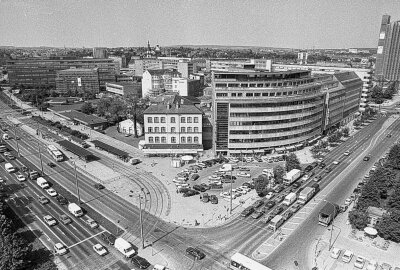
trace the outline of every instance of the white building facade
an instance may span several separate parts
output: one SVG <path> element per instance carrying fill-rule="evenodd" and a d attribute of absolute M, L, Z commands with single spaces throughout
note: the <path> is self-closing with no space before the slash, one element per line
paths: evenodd
<path fill-rule="evenodd" d="M 118 127 L 119 132 L 126 134 L 129 134 L 134 135 L 134 121 L 130 119 L 126 119 L 126 120 L 119 122 Z M 138 137 L 143 136 L 144 133 L 142 124 L 138 122 L 136 122 L 136 127 Z"/>

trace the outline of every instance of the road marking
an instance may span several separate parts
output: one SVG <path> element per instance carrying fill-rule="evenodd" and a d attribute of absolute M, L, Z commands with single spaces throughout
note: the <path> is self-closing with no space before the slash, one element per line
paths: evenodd
<path fill-rule="evenodd" d="M 70 249 L 75 246 L 84 242 L 101 234 L 106 231 L 104 231 L 104 230 L 92 236 L 87 238 L 72 245 L 67 248 Z"/>
<path fill-rule="evenodd" d="M 59 227 L 55 227 L 55 229 L 57 229 L 61 234 L 65 235 L 65 234 Z"/>

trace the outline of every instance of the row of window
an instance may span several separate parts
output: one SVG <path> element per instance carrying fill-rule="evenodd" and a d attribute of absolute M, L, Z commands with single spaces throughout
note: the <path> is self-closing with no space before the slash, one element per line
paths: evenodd
<path fill-rule="evenodd" d="M 148 133 L 166 133 L 166 127 L 148 127 Z M 193 133 L 191 132 L 198 133 L 199 131 L 199 127 L 181 127 L 180 130 L 181 133 Z M 175 133 L 177 132 L 175 127 L 171 127 L 170 130 L 171 133 Z"/>
<path fill-rule="evenodd" d="M 187 137 L 180 137 L 180 143 L 199 143 L 199 137 L 195 136 L 193 137 L 189 136 Z M 157 137 L 148 137 L 149 144 L 150 143 L 167 143 L 167 138 L 164 136 L 160 137 L 156 136 Z M 171 137 L 170 140 L 172 140 L 168 143 L 177 143 L 177 138 L 175 137 Z"/>
<path fill-rule="evenodd" d="M 241 113 L 230 113 L 230 117 L 248 117 L 267 116 L 287 115 L 292 114 L 304 113 L 306 112 L 315 110 L 323 107 L 323 104 L 320 104 L 309 108 L 294 110 L 283 111 L 271 112 L 261 112 Z"/>
<path fill-rule="evenodd" d="M 315 97 L 310 99 L 294 101 L 290 102 L 267 103 L 234 103 L 230 104 L 231 109 L 232 108 L 254 108 L 273 107 L 279 107 L 290 106 L 303 105 L 312 103 L 316 103 L 318 101 L 324 99 L 322 98 L 324 97 L 320 96 L 319 97 Z"/>
<path fill-rule="evenodd" d="M 242 135 L 264 134 L 276 133 L 292 131 L 306 128 L 318 123 L 322 124 L 321 119 L 317 119 L 317 120 L 311 123 L 304 124 L 302 125 L 284 128 L 275 129 L 259 130 L 232 130 L 231 129 L 230 134 L 235 135 L 241 134 Z"/>
<path fill-rule="evenodd" d="M 279 120 L 265 121 L 230 121 L 229 124 L 231 126 L 248 126 L 267 125 L 282 124 L 287 123 L 296 122 L 304 120 L 311 119 L 316 117 L 320 118 L 321 117 L 321 113 L 320 111 L 311 115 L 301 117 L 286 119 Z"/>
<path fill-rule="evenodd" d="M 258 88 L 280 87 L 292 86 L 296 86 L 314 82 L 314 79 L 309 79 L 305 80 L 285 81 L 281 82 L 261 83 L 216 83 L 216 87 L 219 88 L 234 87 L 249 88 L 247 87 L 253 88 L 257 87 Z"/>
<path fill-rule="evenodd" d="M 229 142 L 232 143 L 258 143 L 274 141 L 280 141 L 294 138 L 299 137 L 301 137 L 314 132 L 321 129 L 319 126 L 313 129 L 302 133 L 289 135 L 285 136 L 273 137 L 268 138 L 248 139 L 230 139 Z"/>
<path fill-rule="evenodd" d="M 166 123 L 166 117 L 147 117 L 148 123 Z M 181 117 L 180 120 L 181 123 L 199 123 L 199 117 Z M 176 117 L 171 117 L 170 119 L 170 123 L 176 123 Z"/>
<path fill-rule="evenodd" d="M 276 97 L 283 96 L 287 96 L 304 94 L 313 93 L 317 93 L 319 88 L 320 87 L 313 87 L 315 88 L 311 88 L 302 90 L 293 91 L 273 92 L 253 93 L 246 93 L 245 96 L 248 97 L 258 97 L 262 96 L 264 97 L 268 96 L 273 97 L 278 96 Z M 231 98 L 232 97 L 244 97 L 243 93 L 230 93 Z M 217 98 L 218 97 L 227 97 L 229 93 L 216 93 Z"/>

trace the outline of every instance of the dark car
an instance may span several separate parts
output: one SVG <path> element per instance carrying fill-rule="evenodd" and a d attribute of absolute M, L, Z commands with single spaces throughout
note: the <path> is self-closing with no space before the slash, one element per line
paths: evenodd
<path fill-rule="evenodd" d="M 322 177 L 323 176 L 319 175 L 317 176 L 313 179 L 315 182 L 317 182 L 321 181 Z"/>
<path fill-rule="evenodd" d="M 309 165 L 303 170 L 306 172 L 310 172 L 314 167 L 310 165 Z"/>
<path fill-rule="evenodd" d="M 301 205 L 297 203 L 296 203 L 291 207 L 291 211 L 294 213 L 296 213 L 301 207 Z"/>
<path fill-rule="evenodd" d="M 58 195 L 56 199 L 57 199 L 58 203 L 62 205 L 66 205 L 68 204 L 68 200 L 64 197 L 62 195 Z"/>
<path fill-rule="evenodd" d="M 326 164 L 322 162 L 319 164 L 319 168 L 322 169 L 326 167 Z"/>
<path fill-rule="evenodd" d="M 264 204 L 263 200 L 257 200 L 253 205 L 254 208 L 258 208 L 262 206 Z"/>
<path fill-rule="evenodd" d="M 201 183 L 200 186 L 204 187 L 206 190 L 210 190 L 211 189 L 210 185 L 205 183 Z"/>
<path fill-rule="evenodd" d="M 365 161 L 369 161 L 370 160 L 370 156 L 366 156 L 362 159 Z"/>
<path fill-rule="evenodd" d="M 102 184 L 96 183 L 95 182 L 94 187 L 99 190 L 100 190 L 105 188 Z"/>
<path fill-rule="evenodd" d="M 56 167 L 56 164 L 52 163 L 53 162 L 48 162 L 47 165 L 52 168 Z"/>
<path fill-rule="evenodd" d="M 284 200 L 285 196 L 281 195 L 280 195 L 276 197 L 275 201 L 278 203 L 282 202 Z"/>
<path fill-rule="evenodd" d="M 241 216 L 244 217 L 246 217 L 252 214 L 255 210 L 253 207 L 249 207 L 247 208 L 241 212 Z"/>
<path fill-rule="evenodd" d="M 194 184 L 193 189 L 201 192 L 205 192 L 206 190 L 203 186 L 199 185 L 195 185 Z"/>
<path fill-rule="evenodd" d="M 136 255 L 137 256 L 135 256 L 131 259 L 131 263 L 136 267 L 140 268 L 141 269 L 147 269 L 151 264 L 145 259 L 141 257 Z"/>
<path fill-rule="evenodd" d="M 211 204 L 218 204 L 218 197 L 216 195 L 212 195 L 211 194 L 210 199 Z"/>
<path fill-rule="evenodd" d="M 284 209 L 282 206 L 279 206 L 273 210 L 271 214 L 275 216 L 276 215 L 280 214 Z"/>
<path fill-rule="evenodd" d="M 198 179 L 199 177 L 199 175 L 197 174 L 193 174 L 190 178 L 190 180 L 194 181 Z"/>
<path fill-rule="evenodd" d="M 0 162 L 4 162 L 5 161 L 4 158 L 0 157 Z"/>
<path fill-rule="evenodd" d="M 187 191 L 183 193 L 183 197 L 187 197 L 194 196 L 199 194 L 201 193 L 195 190 L 187 190 Z"/>
<path fill-rule="evenodd" d="M 202 193 L 204 194 L 200 195 L 200 198 L 202 202 L 206 203 L 210 201 L 210 197 L 208 193 Z"/>
<path fill-rule="evenodd" d="M 105 242 L 109 245 L 114 245 L 116 238 L 115 236 L 107 231 L 104 231 L 100 236 L 103 241 Z"/>
<path fill-rule="evenodd" d="M 27 172 L 28 170 L 29 169 L 25 166 L 22 166 L 21 169 L 22 172 Z"/>
<path fill-rule="evenodd" d="M 299 195 L 304 188 L 303 186 L 302 188 L 301 188 L 296 191 L 297 195 Z"/>
<path fill-rule="evenodd" d="M 302 185 L 301 184 L 300 182 L 296 182 L 291 186 L 297 189 L 298 188 Z"/>
<path fill-rule="evenodd" d="M 290 210 L 286 211 L 286 212 L 282 214 L 282 217 L 286 220 L 288 220 L 293 214 L 294 213 Z"/>
<path fill-rule="evenodd" d="M 278 185 L 275 189 L 274 187 L 274 191 L 277 193 L 278 193 L 284 190 L 284 187 L 280 185 Z"/>
<path fill-rule="evenodd" d="M 186 250 L 186 254 L 191 256 L 195 259 L 200 260 L 204 258 L 205 258 L 205 254 L 201 251 L 196 248 L 192 247 L 188 247 Z"/>
<path fill-rule="evenodd" d="M 332 170 L 332 168 L 331 167 L 327 167 L 325 170 L 326 173 L 330 173 Z"/>
<path fill-rule="evenodd" d="M 265 209 L 268 210 L 275 206 L 276 202 L 274 201 L 268 201 L 265 205 Z"/>
<path fill-rule="evenodd" d="M 315 161 L 310 165 L 314 168 L 317 167 L 319 163 L 316 161 Z"/>

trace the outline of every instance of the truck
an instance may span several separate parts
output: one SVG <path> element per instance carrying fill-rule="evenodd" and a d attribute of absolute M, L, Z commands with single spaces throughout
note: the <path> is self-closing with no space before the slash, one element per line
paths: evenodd
<path fill-rule="evenodd" d="M 281 215 L 277 215 L 269 222 L 271 223 L 269 223 L 267 228 L 270 230 L 275 231 L 284 223 L 285 219 Z"/>
<path fill-rule="evenodd" d="M 75 203 L 70 203 L 68 206 L 68 211 L 76 217 L 79 217 L 83 215 L 83 213 L 82 208 Z"/>
<path fill-rule="evenodd" d="M 300 193 L 298 199 L 298 203 L 302 205 L 305 205 L 319 190 L 319 186 L 318 184 L 314 184 L 311 186 L 305 187 Z"/>
<path fill-rule="evenodd" d="M 297 197 L 297 194 L 293 192 L 289 194 L 285 197 L 285 198 L 282 204 L 289 206 L 296 201 Z"/>
<path fill-rule="evenodd" d="M 42 177 L 38 177 L 37 180 L 36 179 L 38 185 L 43 189 L 49 188 L 50 186 L 47 180 Z"/>
<path fill-rule="evenodd" d="M 285 177 L 283 179 L 283 184 L 288 186 L 289 185 L 293 183 L 299 179 L 301 175 L 301 171 L 297 169 L 292 169 L 291 171 L 287 172 Z"/>
<path fill-rule="evenodd" d="M 320 210 L 318 218 L 318 224 L 324 226 L 329 226 L 329 225 L 334 219 L 337 215 L 339 213 L 340 209 L 339 205 L 332 203 L 326 203 L 324 207 Z"/>
<path fill-rule="evenodd" d="M 123 254 L 126 258 L 130 258 L 134 256 L 136 253 L 134 246 L 130 243 L 124 239 L 120 237 L 115 240 L 114 247 Z"/>

